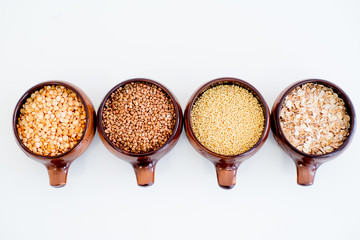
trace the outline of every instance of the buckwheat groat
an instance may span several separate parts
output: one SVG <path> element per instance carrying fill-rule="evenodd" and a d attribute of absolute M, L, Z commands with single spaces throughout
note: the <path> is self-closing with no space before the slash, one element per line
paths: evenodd
<path fill-rule="evenodd" d="M 344 102 L 332 89 L 321 84 L 311 83 L 307 83 L 293 89 L 286 97 L 282 105 L 280 116 L 280 122 L 282 130 L 287 140 L 295 147 L 299 150 L 305 153 L 318 155 L 332 152 L 342 145 L 349 133 L 350 123 L 350 119 Z"/>
<path fill-rule="evenodd" d="M 79 96 L 71 90 L 59 85 L 46 86 L 39 90 L 34 92 L 25 102 L 20 110 L 20 115 L 18 119 L 17 128 L 20 139 L 29 150 L 37 154 L 47 156 L 55 156 L 64 153 L 73 148 L 80 139 L 85 129 L 86 123 L 86 112 Z"/>
<path fill-rule="evenodd" d="M 191 125 L 194 133 L 199 142 L 208 149 L 216 153 L 226 155 L 236 155 L 247 151 L 257 143 L 263 133 L 264 127 L 264 115 L 262 107 L 257 98 L 247 90 L 236 85 L 220 85 L 207 90 L 196 100 L 191 113 Z"/>
<path fill-rule="evenodd" d="M 160 88 L 153 84 L 142 82 L 131 82 L 113 92 L 105 104 L 102 117 L 105 133 L 110 140 L 118 147 L 124 150 L 135 153 L 146 153 L 161 147 L 168 139 L 172 134 L 176 118 L 174 105 L 169 96 Z"/>

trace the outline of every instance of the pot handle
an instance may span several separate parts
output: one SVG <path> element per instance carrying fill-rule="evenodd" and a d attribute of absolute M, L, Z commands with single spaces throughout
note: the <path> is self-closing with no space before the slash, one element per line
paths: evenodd
<path fill-rule="evenodd" d="M 150 161 L 148 162 L 137 163 L 133 165 L 137 180 L 137 184 L 140 186 L 149 186 L 153 185 L 154 181 L 155 163 L 154 161 Z"/>
<path fill-rule="evenodd" d="M 236 176 L 239 165 L 240 164 L 233 164 L 224 166 L 223 164 L 216 164 L 215 166 L 217 174 L 218 185 L 223 188 L 226 189 L 230 189 L 234 187 L 236 183 Z"/>
<path fill-rule="evenodd" d="M 63 166 L 58 166 L 54 164 L 52 164 L 47 166 L 48 173 L 49 175 L 50 185 L 57 188 L 62 187 L 66 185 L 68 169 L 70 164 L 67 164 Z"/>
<path fill-rule="evenodd" d="M 318 165 L 311 163 L 296 162 L 297 170 L 297 182 L 299 185 L 308 186 L 312 185 L 313 183 L 317 168 L 318 168 Z"/>

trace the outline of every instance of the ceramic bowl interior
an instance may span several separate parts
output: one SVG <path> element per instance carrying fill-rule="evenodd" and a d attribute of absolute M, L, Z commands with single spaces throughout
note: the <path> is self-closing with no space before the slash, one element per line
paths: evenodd
<path fill-rule="evenodd" d="M 348 144 L 351 140 L 355 130 L 355 113 L 354 108 L 349 98 L 346 93 L 334 84 L 325 80 L 319 79 L 310 79 L 306 80 L 300 81 L 290 87 L 282 96 L 279 102 L 279 106 L 276 112 L 276 124 L 278 129 L 286 144 L 294 151 L 301 155 L 308 157 L 309 159 L 314 158 L 325 158 L 336 154 L 344 149 Z M 307 83 L 314 83 L 321 84 L 332 89 L 339 97 L 343 99 L 348 113 L 350 117 L 350 127 L 348 136 L 340 147 L 329 153 L 321 154 L 317 155 L 313 154 L 308 154 L 297 149 L 288 141 L 283 132 L 280 123 L 280 112 L 282 108 L 283 103 L 287 95 L 295 88 L 302 85 Z"/>
<path fill-rule="evenodd" d="M 159 83 L 149 79 L 138 78 L 134 79 L 131 79 L 123 82 L 117 85 L 110 90 L 104 98 L 99 108 L 98 115 L 98 122 L 99 130 L 107 143 L 114 149 L 118 152 L 130 156 L 139 158 L 148 156 L 160 151 L 171 142 L 174 138 L 179 127 L 181 128 L 182 124 L 182 115 L 181 110 L 178 105 L 176 99 L 172 93 L 164 86 Z M 176 116 L 175 123 L 172 133 L 165 143 L 161 146 L 151 151 L 144 153 L 133 153 L 122 149 L 116 146 L 107 136 L 104 129 L 102 116 L 105 104 L 107 100 L 113 92 L 115 92 L 118 88 L 132 82 L 142 82 L 149 83 L 155 85 L 163 90 L 170 98 L 173 104 L 175 111 Z"/>
<path fill-rule="evenodd" d="M 257 89 L 248 83 L 242 80 L 234 78 L 223 78 L 219 79 L 216 79 L 208 83 L 202 87 L 195 93 L 193 98 L 189 104 L 189 113 L 186 120 L 190 123 L 190 129 L 189 129 L 191 133 L 194 137 L 194 139 L 199 146 L 205 151 L 214 156 L 225 159 L 228 158 L 235 158 L 245 156 L 251 154 L 267 137 L 269 130 L 269 120 L 270 122 L 269 110 L 264 98 L 260 94 Z M 247 90 L 253 94 L 253 96 L 257 98 L 262 107 L 264 116 L 264 127 L 263 132 L 261 136 L 255 145 L 247 151 L 237 155 L 224 155 L 216 153 L 208 149 L 196 138 L 192 128 L 191 117 L 191 113 L 194 105 L 197 99 L 206 91 L 211 88 L 215 87 L 221 85 L 236 85 L 241 87 Z"/>
<path fill-rule="evenodd" d="M 26 152 L 28 154 L 33 155 L 39 158 L 51 159 L 55 159 L 60 158 L 66 155 L 78 146 L 78 145 L 83 139 L 85 135 L 86 130 L 88 129 L 89 123 L 89 111 L 84 99 L 80 93 L 79 94 L 78 90 L 73 87 L 65 82 L 61 81 L 46 81 L 48 82 L 43 82 L 34 86 L 27 91 L 25 93 L 20 99 L 18 102 L 14 111 L 13 120 L 13 128 L 15 136 L 17 141 L 20 145 Z M 86 114 L 86 121 L 85 130 L 79 141 L 74 145 L 74 147 L 63 153 L 55 156 L 48 156 L 40 155 L 31 151 L 31 150 L 26 147 L 20 139 L 17 129 L 17 125 L 20 114 L 20 110 L 23 106 L 23 105 L 26 101 L 31 95 L 33 93 L 36 91 L 41 89 L 46 86 L 50 86 L 52 85 L 58 85 L 63 86 L 71 90 L 79 96 L 84 106 L 84 107 Z"/>

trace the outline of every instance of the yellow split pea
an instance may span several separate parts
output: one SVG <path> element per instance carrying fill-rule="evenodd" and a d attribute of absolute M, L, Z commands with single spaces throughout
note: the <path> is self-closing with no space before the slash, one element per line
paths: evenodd
<path fill-rule="evenodd" d="M 263 109 L 257 98 L 247 90 L 236 85 L 220 85 L 207 90 L 196 100 L 191 113 L 191 125 L 194 133 L 199 142 L 208 149 L 216 153 L 224 155 L 236 155 L 247 151 L 257 143 L 263 133 L 264 127 L 264 116 Z"/>
<path fill-rule="evenodd" d="M 71 90 L 59 85 L 46 86 L 39 90 L 34 92 L 25 102 L 20 110 L 20 114 L 17 125 L 18 134 L 20 139 L 27 148 L 34 153 L 46 156 L 55 156 L 66 152 L 73 148 L 80 139 L 85 129 L 86 123 L 86 114 L 84 106 L 79 96 Z"/>

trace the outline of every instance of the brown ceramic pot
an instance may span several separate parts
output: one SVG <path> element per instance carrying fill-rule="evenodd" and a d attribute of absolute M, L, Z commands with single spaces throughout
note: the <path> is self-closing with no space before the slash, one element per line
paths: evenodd
<path fill-rule="evenodd" d="M 255 87 L 248 83 L 242 80 L 234 78 L 230 78 L 221 78 L 210 81 L 203 85 L 193 94 L 188 103 L 184 114 L 185 122 L 185 129 L 188 139 L 194 148 L 203 156 L 209 160 L 215 165 L 217 176 L 219 186 L 226 189 L 230 189 L 235 186 L 237 169 L 242 162 L 256 153 L 267 139 L 270 127 L 269 126 L 269 118 L 270 120 L 269 110 L 265 100 Z M 224 85 L 222 84 L 237 85 L 250 91 L 259 101 L 263 108 L 265 120 L 264 123 L 264 130 L 262 135 L 256 144 L 252 148 L 245 152 L 240 154 L 231 156 L 218 154 L 209 150 L 200 143 L 195 136 L 191 124 L 191 112 L 195 102 L 201 94 L 210 88 L 219 85 Z"/>
<path fill-rule="evenodd" d="M 281 92 L 277 99 L 276 99 L 272 108 L 271 117 L 271 128 L 275 139 L 283 149 L 293 160 L 297 168 L 297 184 L 306 186 L 314 184 L 313 183 L 316 171 L 320 165 L 337 156 L 346 149 L 346 148 L 351 141 L 355 130 L 355 113 L 354 108 L 349 98 L 346 93 L 334 84 L 325 80 L 317 79 L 306 79 L 308 80 L 299 81 L 291 85 Z M 330 153 L 319 155 L 315 155 L 307 154 L 297 149 L 292 145 L 288 141 L 284 135 L 280 125 L 280 113 L 282 104 L 286 96 L 295 88 L 306 83 L 315 83 L 322 84 L 328 87 L 332 88 L 332 90 L 338 94 L 338 96 L 344 100 L 347 111 L 350 117 L 350 130 L 349 135 L 342 145 L 337 149 Z"/>
<path fill-rule="evenodd" d="M 182 118 L 183 120 L 182 110 L 178 101 L 171 91 L 161 84 L 155 81 L 149 79 L 139 78 L 131 79 L 120 83 L 113 88 L 107 93 L 98 109 L 98 130 L 100 138 L 103 143 L 108 150 L 112 153 L 119 158 L 129 162 L 133 167 L 136 175 L 137 181 L 138 186 L 151 186 L 154 182 L 154 175 L 155 167 L 158 161 L 175 146 L 179 139 L 182 129 Z M 139 154 L 132 153 L 119 148 L 112 143 L 109 139 L 105 133 L 102 118 L 104 106 L 106 101 L 114 91 L 130 82 L 144 82 L 156 85 L 164 91 L 171 99 L 174 105 L 176 116 L 175 124 L 173 132 L 167 141 L 161 147 L 154 150 L 150 152 Z"/>
<path fill-rule="evenodd" d="M 85 93 L 77 87 L 67 82 L 61 81 L 47 81 L 36 85 L 29 89 L 19 100 L 15 108 L 13 116 L 13 129 L 17 143 L 27 156 L 45 165 L 48 171 L 51 186 L 56 187 L 62 187 L 66 185 L 67 175 L 70 164 L 86 150 L 90 144 L 94 136 L 96 127 L 95 120 L 96 119 L 93 104 Z M 84 105 L 86 113 L 86 128 L 79 142 L 70 150 L 57 156 L 43 156 L 34 153 L 27 148 L 20 139 L 17 130 L 17 122 L 20 114 L 20 110 L 30 95 L 37 90 L 50 85 L 60 85 L 72 90 L 80 97 Z"/>

